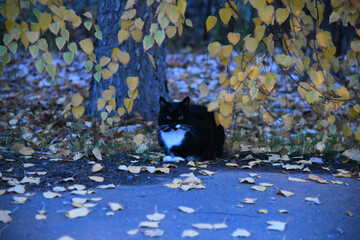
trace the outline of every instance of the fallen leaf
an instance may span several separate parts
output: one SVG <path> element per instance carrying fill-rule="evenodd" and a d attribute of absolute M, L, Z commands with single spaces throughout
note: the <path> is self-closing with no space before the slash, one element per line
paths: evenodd
<path fill-rule="evenodd" d="M 40 182 L 40 178 L 29 177 L 25 176 L 20 182 L 21 183 L 35 183 L 37 186 Z"/>
<path fill-rule="evenodd" d="M 205 223 L 198 223 L 196 224 L 192 224 L 193 227 L 200 229 L 213 229 L 213 224 Z"/>
<path fill-rule="evenodd" d="M 344 184 L 344 182 L 337 180 L 332 180 L 331 183 L 336 184 Z"/>
<path fill-rule="evenodd" d="M 264 186 L 252 186 L 251 189 L 258 191 L 265 191 L 266 189 L 266 187 Z"/>
<path fill-rule="evenodd" d="M 311 180 L 318 182 L 322 184 L 327 184 L 330 183 L 326 180 L 325 180 L 314 174 L 309 174 L 308 178 Z"/>
<path fill-rule="evenodd" d="M 148 229 L 144 231 L 143 230 L 143 234 L 146 236 L 151 237 L 159 237 L 163 235 L 164 233 L 164 231 L 160 229 Z"/>
<path fill-rule="evenodd" d="M 319 205 L 317 204 L 321 204 L 321 203 L 318 198 L 319 197 L 306 197 L 305 199 L 306 201 Z"/>
<path fill-rule="evenodd" d="M 104 178 L 100 176 L 89 176 L 89 179 L 97 182 L 103 182 L 104 180 Z"/>
<path fill-rule="evenodd" d="M 129 235 L 136 235 L 139 231 L 139 229 L 134 229 L 132 230 L 128 230 L 126 233 Z"/>
<path fill-rule="evenodd" d="M 257 200 L 257 198 L 244 198 L 242 202 L 246 204 L 255 204 L 255 203 Z"/>
<path fill-rule="evenodd" d="M 270 183 L 261 183 L 258 185 L 266 187 L 270 187 L 274 185 Z"/>
<path fill-rule="evenodd" d="M 23 185 L 17 185 L 11 188 L 7 189 L 7 192 L 13 192 L 21 194 L 25 193 L 25 186 Z"/>
<path fill-rule="evenodd" d="M 115 185 L 113 184 L 109 184 L 107 185 L 101 185 L 97 186 L 97 188 L 102 189 L 114 189 L 115 187 Z"/>
<path fill-rule="evenodd" d="M 137 174 L 141 172 L 141 166 L 129 166 L 128 169 L 129 172 L 132 173 Z"/>
<path fill-rule="evenodd" d="M 102 160 L 102 156 L 100 151 L 96 146 L 92 151 L 92 152 L 96 158 L 96 159 L 101 160 Z"/>
<path fill-rule="evenodd" d="M 291 177 L 288 177 L 289 182 L 290 181 L 299 182 L 307 182 L 307 180 L 300 178 L 293 177 L 295 178 Z"/>
<path fill-rule="evenodd" d="M 212 176 L 216 173 L 215 172 L 207 170 L 200 170 L 199 173 L 206 176 Z"/>
<path fill-rule="evenodd" d="M 155 213 L 150 215 L 146 215 L 147 218 L 151 221 L 160 221 L 164 219 L 166 215 L 164 214 L 160 214 L 162 213 L 155 212 Z"/>
<path fill-rule="evenodd" d="M 149 221 L 143 221 L 139 223 L 139 227 L 150 228 L 158 228 L 159 222 Z"/>
<path fill-rule="evenodd" d="M 93 165 L 92 170 L 93 174 L 94 172 L 98 172 L 102 170 L 103 168 L 103 166 L 101 164 L 97 163 Z"/>
<path fill-rule="evenodd" d="M 285 209 L 279 209 L 278 212 L 283 214 L 284 213 L 289 213 L 289 211 Z"/>
<path fill-rule="evenodd" d="M 43 195 L 45 198 L 50 199 L 57 197 L 61 197 L 62 195 L 58 193 L 52 192 L 44 192 Z"/>
<path fill-rule="evenodd" d="M 76 208 L 71 210 L 66 213 L 66 217 L 67 217 L 71 219 L 80 217 L 84 217 L 88 215 L 90 212 L 91 211 L 87 208 Z"/>
<path fill-rule="evenodd" d="M 249 173 L 249 176 L 252 177 L 261 178 L 261 176 L 259 174 L 255 173 Z"/>
<path fill-rule="evenodd" d="M 194 213 L 195 211 L 193 208 L 182 206 L 177 207 L 183 212 L 188 213 Z"/>
<path fill-rule="evenodd" d="M 186 230 L 185 229 L 182 233 L 181 237 L 195 237 L 199 235 L 199 233 L 197 231 L 190 229 Z"/>
<path fill-rule="evenodd" d="M 30 199 L 26 197 L 24 197 L 14 196 L 13 198 L 14 202 L 12 203 L 19 204 L 23 204 Z"/>
<path fill-rule="evenodd" d="M 239 228 L 235 230 L 231 235 L 233 237 L 250 237 L 251 235 L 251 233 L 244 229 Z"/>
<path fill-rule="evenodd" d="M 267 221 L 267 224 L 271 225 L 267 227 L 267 229 L 279 231 L 283 231 L 285 230 L 286 222 L 274 221 Z"/>
<path fill-rule="evenodd" d="M 63 236 L 58 239 L 59 240 L 75 240 L 71 237 L 66 235 L 67 236 Z"/>
<path fill-rule="evenodd" d="M 36 214 L 35 219 L 38 220 L 46 220 L 47 219 L 46 215 L 40 214 Z"/>
<path fill-rule="evenodd" d="M 31 148 L 29 147 L 24 147 L 20 149 L 19 152 L 21 154 L 25 156 L 28 156 L 33 154 L 34 152 L 35 151 Z"/>
<path fill-rule="evenodd" d="M 118 203 L 114 202 L 109 202 L 109 205 L 112 211 L 124 210 L 122 209 L 124 209 L 122 205 Z"/>
<path fill-rule="evenodd" d="M 299 170 L 303 169 L 303 166 L 301 165 L 287 164 L 282 167 L 285 168 L 287 170 Z"/>
<path fill-rule="evenodd" d="M 73 184 L 75 185 L 68 186 L 69 191 L 70 190 L 75 190 L 73 189 L 80 190 L 85 190 L 86 188 L 86 186 L 81 184 Z"/>
<path fill-rule="evenodd" d="M 224 223 L 216 223 L 214 224 L 213 225 L 213 229 L 224 229 L 229 227 Z"/>
<path fill-rule="evenodd" d="M 244 178 L 239 178 L 237 179 L 241 182 L 239 183 L 244 183 L 255 184 L 255 180 L 251 177 L 246 177 Z"/>
<path fill-rule="evenodd" d="M 117 170 L 128 171 L 128 167 L 125 165 L 121 165 L 117 168 L 119 169 Z"/>
<path fill-rule="evenodd" d="M 350 210 L 346 210 L 346 214 L 351 217 L 355 216 L 354 215 Z"/>
<path fill-rule="evenodd" d="M 344 151 L 342 155 L 343 155 L 349 158 L 350 159 L 357 161 L 359 164 L 360 162 L 360 150 L 358 149 L 350 149 L 346 150 L 345 153 Z"/>
<path fill-rule="evenodd" d="M 106 216 L 111 216 L 115 215 L 115 213 L 111 211 L 112 212 L 108 212 L 107 211 Z"/>
<path fill-rule="evenodd" d="M 80 203 L 83 204 L 87 202 L 89 200 L 86 198 L 72 198 L 72 202 Z"/>
<path fill-rule="evenodd" d="M 10 215 L 11 213 L 11 211 L 7 210 L 0 210 L 0 221 L 4 223 L 7 223 L 12 221 L 13 220 Z"/>
<path fill-rule="evenodd" d="M 226 166 L 231 167 L 239 167 L 239 165 L 235 163 L 226 163 Z"/>
<path fill-rule="evenodd" d="M 66 191 L 66 188 L 61 186 L 56 186 L 51 189 L 55 192 L 62 192 Z"/>
<path fill-rule="evenodd" d="M 279 190 L 277 193 L 277 194 L 285 196 L 285 197 L 289 197 L 294 195 L 294 193 L 286 190 Z"/>
<path fill-rule="evenodd" d="M 23 166 L 25 168 L 29 168 L 30 167 L 35 166 L 35 164 L 29 163 L 24 163 Z"/>
<path fill-rule="evenodd" d="M 268 212 L 268 210 L 266 209 L 259 209 L 258 212 L 263 214 L 267 214 Z"/>
<path fill-rule="evenodd" d="M 313 157 L 309 159 L 310 162 L 319 164 L 323 164 L 323 162 L 322 158 L 317 157 Z"/>

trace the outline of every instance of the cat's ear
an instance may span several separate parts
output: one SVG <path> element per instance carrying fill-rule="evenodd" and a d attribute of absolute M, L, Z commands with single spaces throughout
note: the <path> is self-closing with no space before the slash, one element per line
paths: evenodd
<path fill-rule="evenodd" d="M 183 106 L 189 107 L 190 103 L 190 99 L 187 95 L 187 97 L 185 97 L 181 103 L 182 107 Z"/>
<path fill-rule="evenodd" d="M 168 102 L 162 97 L 160 97 L 159 100 L 160 106 L 161 108 L 165 107 L 169 107 L 169 102 Z"/>

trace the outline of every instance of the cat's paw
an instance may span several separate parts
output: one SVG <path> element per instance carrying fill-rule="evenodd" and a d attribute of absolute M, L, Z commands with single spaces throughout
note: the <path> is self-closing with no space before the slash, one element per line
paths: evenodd
<path fill-rule="evenodd" d="M 184 161 L 185 159 L 179 156 L 175 156 L 173 157 L 168 155 L 164 157 L 163 158 L 163 162 L 173 162 Z"/>
<path fill-rule="evenodd" d="M 186 159 L 188 161 L 199 161 L 202 159 L 200 157 L 192 156 L 187 156 Z"/>

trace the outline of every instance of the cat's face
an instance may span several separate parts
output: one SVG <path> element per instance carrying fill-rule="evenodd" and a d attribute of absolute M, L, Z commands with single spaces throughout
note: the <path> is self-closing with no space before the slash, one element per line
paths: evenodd
<path fill-rule="evenodd" d="M 190 125 L 191 123 L 190 105 L 190 101 L 189 97 L 187 97 L 181 102 L 177 102 L 171 103 L 167 102 L 164 98 L 160 97 L 159 101 L 160 103 L 159 126 L 161 130 L 166 132 L 168 131 L 187 128 L 186 126 Z"/>

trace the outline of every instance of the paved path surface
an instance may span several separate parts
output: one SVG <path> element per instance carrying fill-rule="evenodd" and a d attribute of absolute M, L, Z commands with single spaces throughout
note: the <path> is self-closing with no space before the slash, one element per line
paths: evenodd
<path fill-rule="evenodd" d="M 94 189 L 97 193 L 84 196 L 75 196 L 65 192 L 61 198 L 47 199 L 39 192 L 24 204 L 11 204 L 14 194 L 7 194 L 0 196 L 0 208 L 13 211 L 11 215 L 13 221 L 8 224 L 0 223 L 1 234 L 0 239 L 16 240 L 27 239 L 58 239 L 66 234 L 76 240 L 91 239 L 150 239 L 142 233 L 146 229 L 141 229 L 136 235 L 130 236 L 125 232 L 129 230 L 138 228 L 139 223 L 146 220 L 146 214 L 153 214 L 156 205 L 158 212 L 167 215 L 159 224 L 159 229 L 165 230 L 161 239 L 185 239 L 181 237 L 183 230 L 192 229 L 200 233 L 195 239 L 233 239 L 230 235 L 238 228 L 243 228 L 251 233 L 250 239 L 335 239 L 360 240 L 360 181 L 347 178 L 343 179 L 335 178 L 329 174 L 316 174 L 327 180 L 341 180 L 345 184 L 322 184 L 311 181 L 305 183 L 288 181 L 288 175 L 277 172 L 263 172 L 257 170 L 250 171 L 260 174 L 261 178 L 254 178 L 257 184 L 262 182 L 275 184 L 263 192 L 252 190 L 250 184 L 241 184 L 237 178 L 249 176 L 249 170 L 223 171 L 217 171 L 214 176 L 199 176 L 206 188 L 198 190 L 194 189 L 187 191 L 162 186 L 174 179 L 168 175 L 159 175 L 161 182 L 151 185 L 145 183 L 137 186 L 118 186 L 114 189 L 108 190 Z M 72 197 L 98 197 L 102 198 L 86 217 L 73 219 L 68 219 L 64 214 L 73 208 L 70 203 Z M 191 226 L 196 223 L 220 223 L 225 222 L 228 228 L 214 230 L 200 230 Z M 284 231 L 269 230 L 267 221 L 273 221 L 286 222 L 286 227 Z M 105 215 L 110 211 L 108 202 L 119 202 L 125 209 L 117 212 L 112 216 Z M 47 220 L 35 220 L 36 212 L 44 208 L 47 212 Z M 185 206 L 194 208 L 197 212 L 191 214 L 180 212 L 178 206 Z M 295 196 L 285 197 L 276 193 L 279 189 L 287 190 L 293 192 Z M 306 202 L 305 197 L 318 197 L 322 204 L 317 204 Z M 245 198 L 258 198 L 255 204 L 245 204 L 241 201 Z M 291 177 L 307 178 L 308 174 L 298 173 L 290 173 Z M 269 214 L 259 214 L 258 209 L 267 209 Z M 278 209 L 286 209 L 290 213 L 279 213 Z M 347 215 L 347 209 L 355 215 L 351 217 Z M 236 207 L 243 204 L 243 208 Z"/>

